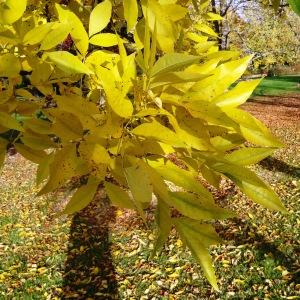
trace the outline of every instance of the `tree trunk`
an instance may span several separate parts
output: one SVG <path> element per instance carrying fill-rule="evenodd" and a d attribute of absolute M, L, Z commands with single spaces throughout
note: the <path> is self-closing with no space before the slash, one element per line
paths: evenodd
<path fill-rule="evenodd" d="M 222 50 L 222 40 L 221 33 L 222 21 L 215 20 L 213 23 L 214 25 L 214 29 L 218 36 L 218 42 L 219 50 Z M 212 8 L 212 12 L 216 14 L 218 14 L 218 13 L 216 5 L 216 1 L 214 0 L 211 1 Z"/>

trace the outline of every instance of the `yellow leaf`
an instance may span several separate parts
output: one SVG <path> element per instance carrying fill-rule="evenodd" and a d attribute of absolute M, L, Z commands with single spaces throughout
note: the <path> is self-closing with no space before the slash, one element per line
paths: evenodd
<path fill-rule="evenodd" d="M 168 204 L 176 208 L 179 212 L 188 217 L 197 220 L 225 219 L 234 217 L 235 215 L 234 213 L 228 210 L 221 208 L 218 206 L 207 202 L 206 200 L 202 201 L 202 198 L 190 193 L 180 192 L 171 192 L 170 195 L 170 200 Z"/>
<path fill-rule="evenodd" d="M 72 146 L 67 146 L 61 150 L 59 150 L 56 152 L 52 162 L 51 163 L 49 168 L 49 172 L 50 176 L 48 181 L 46 184 L 38 194 L 39 196 L 50 192 L 62 186 L 70 179 L 74 176 L 78 176 L 86 174 L 89 170 L 85 166 L 83 162 L 77 155 L 75 146 L 71 145 Z"/>
<path fill-rule="evenodd" d="M 0 23 L 3 24 L 11 24 L 15 22 L 22 17 L 22 16 L 26 9 L 27 1 L 28 0 L 5 0 L 0 2 Z"/>
<path fill-rule="evenodd" d="M 150 203 L 152 199 L 152 188 L 149 176 L 147 172 L 147 169 L 142 166 L 144 165 L 138 164 L 127 168 L 125 168 L 125 174 L 128 185 L 131 192 L 135 201 L 138 202 L 146 203 Z"/>
<path fill-rule="evenodd" d="M 252 164 L 255 164 L 274 153 L 274 151 L 277 149 L 273 148 L 244 148 L 237 150 L 230 153 L 231 154 L 226 154 L 224 158 L 230 162 L 234 164 L 240 165 L 244 166 Z"/>
<path fill-rule="evenodd" d="M 247 101 L 247 100 L 261 81 L 261 79 L 257 80 L 254 80 L 243 82 L 238 83 L 236 86 L 227 92 L 213 99 L 213 103 L 220 107 L 236 107 L 242 104 Z"/>
<path fill-rule="evenodd" d="M 258 177 L 255 173 L 244 167 L 227 163 L 220 163 L 212 164 L 212 168 L 216 171 L 222 173 L 227 177 L 233 181 L 245 194 L 255 202 L 264 206 L 270 209 L 280 211 L 286 214 L 286 210 L 279 198 L 273 190 Z"/>
<path fill-rule="evenodd" d="M 7 141 L 1 138 L 0 139 L 0 171 L 2 167 L 5 159 L 6 151 L 6 150 L 8 143 Z"/>
<path fill-rule="evenodd" d="M 53 26 L 56 23 L 51 22 L 49 23 L 43 24 L 34 28 L 28 32 L 26 34 L 23 39 L 23 43 L 26 45 L 32 45 L 40 43 L 48 34 L 51 30 Z"/>
<path fill-rule="evenodd" d="M 92 176 L 90 176 L 86 185 L 84 185 L 77 189 L 77 190 L 68 203 L 62 213 L 67 214 L 71 214 L 79 211 L 86 207 L 93 199 L 96 192 L 100 181 Z"/>
<path fill-rule="evenodd" d="M 90 38 L 90 43 L 97 46 L 105 47 L 109 47 L 114 46 L 118 44 L 118 40 L 117 35 L 110 33 L 100 33 L 95 35 Z"/>
<path fill-rule="evenodd" d="M 153 251 L 151 256 L 153 256 L 160 251 L 167 240 L 170 232 L 172 228 L 172 221 L 170 212 L 170 208 L 168 206 L 162 199 L 158 198 L 158 200 L 155 218 L 156 221 L 158 226 L 158 232 Z"/>
<path fill-rule="evenodd" d="M 96 104 L 88 101 L 88 99 L 82 97 L 77 95 L 66 95 L 62 96 L 54 96 L 55 100 L 57 103 L 60 110 L 68 112 L 76 116 L 81 122 L 84 129 L 95 130 L 96 122 L 94 118 L 93 117 L 100 113 L 99 112 L 99 111 Z"/>
<path fill-rule="evenodd" d="M 21 138 L 22 142 L 27 146 L 33 149 L 38 150 L 42 150 L 54 148 L 57 146 L 48 136 L 37 134 L 38 133 L 25 132 Z"/>
<path fill-rule="evenodd" d="M 42 163 L 43 161 L 47 156 L 47 155 L 44 151 L 38 150 L 33 149 L 27 146 L 20 144 L 15 144 L 15 147 L 18 153 L 20 153 L 22 156 L 31 161 L 38 164 Z"/>
<path fill-rule="evenodd" d="M 106 149 L 101 145 L 96 143 L 94 144 L 90 143 L 82 142 L 79 147 L 79 152 L 81 156 L 83 159 L 96 165 L 103 164 L 110 164 L 111 160 L 111 159 Z"/>
<path fill-rule="evenodd" d="M 19 60 L 15 55 L 8 53 L 7 54 L 1 55 L 0 58 L 0 77 L 16 77 L 18 76 L 21 69 L 21 65 Z"/>
<path fill-rule="evenodd" d="M 270 131 L 265 125 L 253 116 L 245 111 L 239 109 L 226 107 L 221 109 L 234 121 L 239 125 L 240 131 L 243 137 L 250 142 L 260 146 L 275 147 L 282 147 L 283 145 Z"/>
<path fill-rule="evenodd" d="M 60 43 L 64 41 L 67 37 L 70 31 L 70 30 L 69 26 L 66 26 L 66 24 L 55 22 L 57 23 L 53 24 L 52 29 L 44 38 L 42 41 L 40 48 L 40 50 L 48 50 L 55 47 L 56 46 Z"/>
<path fill-rule="evenodd" d="M 200 60 L 200 58 L 199 57 L 185 54 L 177 53 L 169 53 L 160 58 L 155 64 L 151 70 L 150 76 L 152 77 L 165 73 L 178 70 L 179 69 L 186 67 Z"/>
<path fill-rule="evenodd" d="M 105 182 L 105 189 L 107 194 L 113 205 L 117 206 L 121 208 L 125 208 L 134 209 L 135 207 L 132 201 L 127 192 L 126 192 L 116 185 L 108 182 Z"/>
<path fill-rule="evenodd" d="M 111 82 L 111 79 L 112 73 L 108 70 L 104 68 L 100 67 L 98 69 L 99 74 L 102 76 L 102 83 L 104 90 L 106 94 L 107 101 L 112 110 L 119 116 L 124 118 L 128 118 L 132 116 L 133 110 L 133 106 L 131 102 L 127 97 L 123 95 L 121 91 L 114 86 L 114 83 Z"/>
<path fill-rule="evenodd" d="M 79 119 L 74 115 L 68 112 L 59 110 L 55 110 L 51 112 L 51 116 L 55 116 L 55 120 L 51 128 L 53 133 L 57 136 L 66 141 L 75 140 L 82 137 L 83 133 L 83 128 L 81 123 Z"/>
<path fill-rule="evenodd" d="M 199 92 L 198 96 L 198 100 L 207 101 L 211 101 L 216 97 L 224 93 L 235 81 L 239 79 L 246 70 L 250 61 L 252 58 L 252 56 L 243 57 L 245 58 L 224 63 L 220 65 L 213 71 L 213 75 L 206 78 L 198 82 L 192 87 L 191 91 L 197 91 Z"/>
<path fill-rule="evenodd" d="M 180 275 L 178 271 L 176 271 L 167 276 L 170 278 L 175 279 L 180 277 Z"/>
<path fill-rule="evenodd" d="M 97 5 L 93 10 L 90 15 L 89 30 L 89 35 L 90 37 L 95 34 L 98 33 L 104 29 L 108 24 L 110 20 L 112 11 L 112 5 L 110 1 L 108 0 L 104 0 L 104 1 Z"/>
<path fill-rule="evenodd" d="M 148 159 L 147 161 L 151 167 L 152 167 L 166 180 L 172 182 L 176 185 L 181 187 L 188 191 L 198 194 L 202 201 L 208 204 L 213 204 L 213 198 L 211 194 L 208 190 L 204 188 L 200 182 L 196 180 L 196 174 L 192 172 L 182 169 L 178 167 L 174 164 L 168 161 L 161 159 L 152 160 Z"/>
<path fill-rule="evenodd" d="M 53 161 L 54 156 L 52 152 L 51 154 L 48 155 L 39 163 L 36 176 L 36 185 L 39 186 L 43 181 L 49 177 L 50 171 L 50 165 Z"/>
<path fill-rule="evenodd" d="M 14 129 L 22 132 L 23 131 L 25 130 L 23 128 L 17 120 L 10 115 L 4 112 L 0 112 L 0 125 L 4 126 L 5 128 Z"/>
<path fill-rule="evenodd" d="M 174 132 L 170 129 L 162 125 L 158 122 L 154 120 L 150 123 L 145 123 L 138 126 L 134 129 L 132 130 L 132 134 L 142 137 L 157 140 L 175 147 L 184 147 L 184 143 L 180 140 L 179 141 L 178 137 L 175 132 Z"/>
<path fill-rule="evenodd" d="M 124 12 L 124 16 L 127 23 L 127 30 L 128 32 L 132 30 L 135 26 L 138 18 L 138 7 L 137 0 L 124 0 L 123 2 Z"/>
<path fill-rule="evenodd" d="M 87 52 L 89 43 L 89 38 L 87 33 L 81 21 L 77 16 L 76 14 L 69 10 L 63 9 L 60 5 L 56 4 L 56 7 L 58 14 L 60 22 L 66 26 L 66 27 L 71 29 L 69 31 L 77 49 L 78 49 L 81 54 L 81 55 L 85 56 Z"/>
<path fill-rule="evenodd" d="M 206 20 L 210 21 L 214 21 L 223 20 L 223 16 L 222 18 L 219 14 L 211 13 L 213 12 L 208 12 L 205 16 Z"/>
<path fill-rule="evenodd" d="M 208 246 L 220 243 L 220 239 L 216 233 L 211 225 L 207 224 L 202 224 L 197 221 L 192 220 L 187 218 L 180 218 L 175 220 L 175 224 L 176 228 L 179 233 L 181 238 L 184 242 L 189 248 L 193 255 L 201 265 L 204 274 L 212 286 L 217 290 L 218 290 L 217 282 L 211 258 L 209 252 L 207 248 Z"/>
<path fill-rule="evenodd" d="M 202 32 L 211 36 L 216 37 L 218 36 L 216 32 L 210 27 L 208 25 L 201 23 L 199 23 L 195 25 L 195 28 L 201 32 Z"/>
<path fill-rule="evenodd" d="M 85 65 L 79 60 L 79 58 L 66 51 L 57 51 L 55 52 L 50 52 L 46 54 L 45 54 L 57 67 L 63 71 L 68 74 L 79 74 L 81 73 L 90 75 L 94 73 Z"/>
<path fill-rule="evenodd" d="M 22 123 L 24 123 L 24 127 L 25 129 L 29 129 L 34 132 L 38 134 L 45 134 L 47 135 L 52 133 L 51 128 L 51 124 L 50 122 L 45 120 L 39 119 L 34 118 L 34 119 L 27 120 Z"/>

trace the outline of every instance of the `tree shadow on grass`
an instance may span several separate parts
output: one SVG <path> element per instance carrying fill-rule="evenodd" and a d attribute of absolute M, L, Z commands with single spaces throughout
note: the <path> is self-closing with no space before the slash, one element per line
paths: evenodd
<path fill-rule="evenodd" d="M 286 174 L 292 177 L 299 178 L 300 178 L 300 168 L 288 164 L 283 161 L 277 159 L 273 157 L 268 157 L 260 162 L 259 165 L 266 169 L 270 171 L 278 171 Z"/>
<path fill-rule="evenodd" d="M 300 266 L 300 245 L 293 245 L 293 253 L 289 254 L 284 252 L 279 249 L 279 241 L 270 242 L 266 237 L 261 234 L 256 232 L 256 228 L 247 221 L 239 218 L 235 218 L 230 220 L 229 221 L 228 230 L 225 230 L 217 226 L 217 230 L 220 236 L 223 240 L 232 241 L 236 247 L 237 246 L 248 244 L 254 246 L 255 255 L 255 259 L 261 263 L 271 254 L 277 266 L 283 266 L 291 275 L 290 281 L 296 284 L 300 284 L 300 274 L 299 270 Z"/>
<path fill-rule="evenodd" d="M 68 255 L 65 267 L 63 290 L 63 299 L 119 299 L 115 272 L 110 250 L 109 231 L 109 222 L 115 221 L 115 212 L 105 199 L 101 201 L 97 198 L 86 208 L 82 211 L 74 215 L 71 228 L 68 249 Z"/>

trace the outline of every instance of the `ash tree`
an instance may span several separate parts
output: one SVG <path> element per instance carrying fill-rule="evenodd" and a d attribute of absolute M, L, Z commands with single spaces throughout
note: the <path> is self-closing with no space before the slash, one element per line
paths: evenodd
<path fill-rule="evenodd" d="M 113 206 L 137 210 L 146 223 L 145 212 L 155 194 L 157 235 L 154 253 L 160 252 L 173 226 L 200 264 L 206 277 L 216 290 L 217 282 L 208 248 L 212 245 L 221 242 L 210 221 L 233 217 L 235 213 L 216 205 L 211 193 L 198 180 L 200 176 L 209 184 L 218 187 L 222 177 L 229 178 L 252 200 L 270 209 L 286 212 L 275 192 L 247 167 L 266 157 L 282 145 L 259 120 L 238 107 L 246 101 L 260 81 L 256 80 L 238 83 L 234 88 L 229 89 L 244 73 L 251 59 L 233 51 L 219 51 L 212 24 L 214 16 L 207 11 L 207 1 L 200 2 L 161 0 L 88 1 L 44 1 L 8 0 L 0 2 L 0 72 L 1 80 L 0 103 L 0 159 L 2 164 L 8 147 L 14 146 L 20 154 L 37 165 L 36 184 L 41 187 L 38 195 L 44 195 L 62 187 L 75 178 L 81 178 L 79 185 L 62 213 L 72 214 L 84 208 L 92 201 L 97 190 L 104 189 Z M 178 188 L 170 190 L 170 182 Z"/>

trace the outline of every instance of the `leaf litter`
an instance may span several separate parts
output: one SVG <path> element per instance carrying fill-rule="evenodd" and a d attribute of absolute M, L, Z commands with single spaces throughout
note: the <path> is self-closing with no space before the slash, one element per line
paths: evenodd
<path fill-rule="evenodd" d="M 180 299 L 297 299 L 300 295 L 300 203 L 300 154 L 298 150 L 300 145 L 300 100 L 296 98 L 275 98 L 274 102 L 261 98 L 253 102 L 249 102 L 243 107 L 264 121 L 288 146 L 279 150 L 270 158 L 253 167 L 275 190 L 281 197 L 289 212 L 288 216 L 266 210 L 250 201 L 228 181 L 223 179 L 221 189 L 212 191 L 217 201 L 224 207 L 233 209 L 238 212 L 238 217 L 230 220 L 220 221 L 214 225 L 226 244 L 210 247 L 219 281 L 220 293 L 213 291 L 210 285 L 205 281 L 199 268 L 174 231 L 172 233 L 162 253 L 149 261 L 149 257 L 154 246 L 155 236 L 152 228 L 146 228 L 137 213 L 127 210 L 120 210 L 107 206 L 100 195 L 89 207 L 73 216 L 56 218 L 56 211 L 67 202 L 69 191 L 62 190 L 49 197 L 34 197 L 37 190 L 34 183 L 35 166 L 28 162 L 18 155 L 8 157 L 0 178 L 0 299 Z M 153 206 L 146 213 L 149 225 L 153 219 Z"/>

